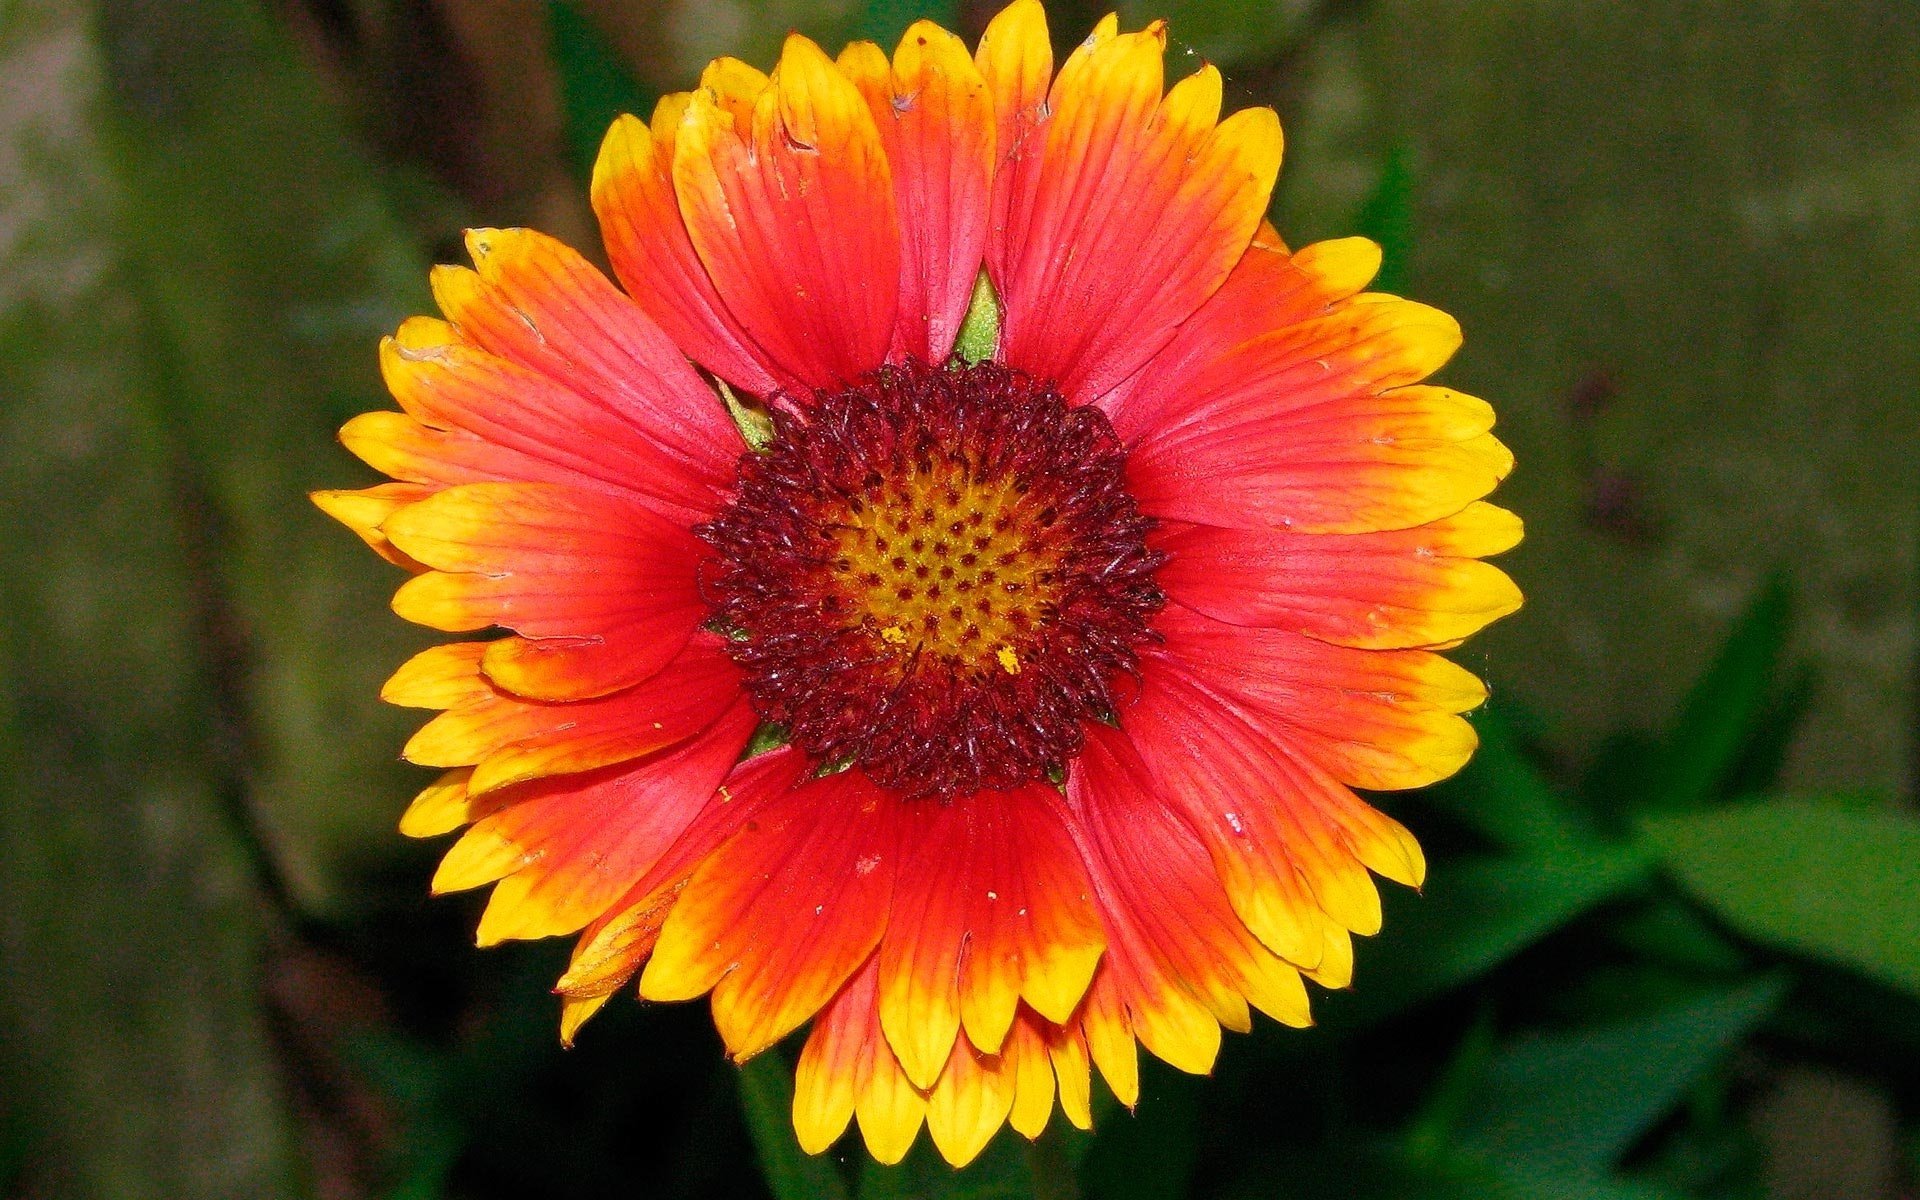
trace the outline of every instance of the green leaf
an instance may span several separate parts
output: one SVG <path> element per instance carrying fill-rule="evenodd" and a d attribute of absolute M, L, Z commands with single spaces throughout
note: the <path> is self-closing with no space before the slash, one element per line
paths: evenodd
<path fill-rule="evenodd" d="M 1375 187 L 1363 204 L 1356 220 L 1357 233 L 1378 243 L 1382 251 L 1382 265 L 1371 285 L 1372 290 L 1396 294 L 1404 293 L 1408 279 L 1408 263 L 1412 245 L 1413 209 L 1413 174 L 1410 150 L 1404 142 L 1395 142 L 1387 151 Z"/>
<path fill-rule="evenodd" d="M 1434 1161 L 1410 1158 L 1398 1146 L 1343 1138 L 1323 1143 L 1304 1152 L 1288 1155 L 1243 1179 L 1223 1194 L 1231 1200 L 1408 1200 L 1679 1200 L 1674 1194 L 1654 1186 L 1612 1175 L 1558 1171 L 1533 1164 L 1493 1162 L 1463 1150 Z"/>
<path fill-rule="evenodd" d="M 1920 991 L 1920 820 L 1899 811 L 1864 811 L 1850 802 L 1780 799 L 1745 807 L 1655 818 L 1643 822 L 1644 837 L 1667 871 L 1691 894 L 1737 931 L 1758 942 L 1840 964 L 1907 991 Z"/>
<path fill-rule="evenodd" d="M 867 1159 L 862 1171 L 858 1200 L 1062 1200 L 1057 1189 L 1050 1192 L 1036 1180 L 1027 1142 L 1003 1129 L 975 1161 L 957 1170 L 944 1162 L 927 1137 L 922 1136 L 902 1163 L 888 1167 Z"/>
<path fill-rule="evenodd" d="M 792 1123 L 793 1083 L 792 1072 L 777 1051 L 767 1051 L 744 1063 L 739 1070 L 739 1086 L 743 1113 L 759 1159 L 762 1175 L 776 1200 L 847 1200 L 847 1186 L 830 1157 L 807 1155 L 798 1145 Z"/>
<path fill-rule="evenodd" d="M 976 280 L 965 319 L 956 339 L 955 354 L 970 366 L 989 359 L 997 352 L 1002 316 L 999 300 L 984 268 Z"/>
<path fill-rule="evenodd" d="M 580 180 L 589 179 L 602 141 L 614 119 L 625 112 L 647 118 L 656 98 L 641 87 L 597 27 L 570 0 L 549 0 L 547 8 L 551 52 L 559 80 L 569 161 Z"/>
<path fill-rule="evenodd" d="M 1650 898 L 1611 920 L 1607 934 L 1616 942 L 1641 958 L 1680 969 L 1711 974 L 1737 972 L 1748 964 L 1748 955 L 1724 933 L 1678 896 L 1665 894 Z"/>
<path fill-rule="evenodd" d="M 874 41 L 890 52 L 910 25 L 920 19 L 928 19 L 950 30 L 958 29 L 961 21 L 961 5 L 955 0 L 865 0 L 855 21 L 852 36 L 856 39 Z"/>
<path fill-rule="evenodd" d="M 1185 1194 L 1199 1160 L 1199 1140 L 1204 1124 L 1204 1103 L 1210 1080 L 1189 1075 L 1150 1058 L 1143 1064 L 1141 1100 L 1133 1114 L 1120 1113 L 1100 1128 L 1100 1135 L 1092 1141 L 1082 1173 L 1090 1200 L 1148 1200 Z"/>
<path fill-rule="evenodd" d="M 1409 1125 L 1403 1140 L 1408 1159 L 1413 1162 L 1434 1163 L 1442 1161 L 1453 1152 L 1455 1135 L 1468 1105 L 1474 1100 L 1494 1050 L 1495 1029 L 1492 1005 L 1483 1001 L 1475 1019 L 1428 1094 L 1419 1113 Z"/>
<path fill-rule="evenodd" d="M 1567 1174 L 1594 1172 L 1612 1165 L 1716 1063 L 1776 1008 L 1786 989 L 1781 978 L 1767 978 L 1627 1021 L 1517 1041 L 1494 1056 L 1459 1129 L 1460 1137 L 1496 1163 L 1522 1163 Z"/>
<path fill-rule="evenodd" d="M 1777 576 L 1766 583 L 1737 622 L 1709 667 L 1693 687 L 1653 769 L 1648 793 L 1639 807 L 1644 811 L 1674 811 L 1698 807 L 1713 800 L 1743 756 L 1770 707 L 1775 675 L 1791 622 L 1791 596 L 1785 580 Z"/>
<path fill-rule="evenodd" d="M 1321 1002 L 1323 1025 L 1344 1028 L 1379 1020 L 1458 985 L 1500 964 L 1596 905 L 1644 881 L 1647 871 L 1647 857 L 1634 849 L 1568 851 L 1544 860 L 1458 859 L 1430 877 L 1424 895 L 1389 894 L 1385 930 L 1377 942 L 1359 944 L 1356 986 L 1350 993 L 1335 993 Z"/>
<path fill-rule="evenodd" d="M 1491 705 L 1471 717 L 1481 743 L 1469 765 L 1455 777 L 1420 794 L 1423 799 L 1501 847 L 1523 855 L 1550 856 L 1594 839 L 1594 832 L 1583 815 L 1554 790 L 1527 755 L 1503 710 Z"/>
<path fill-rule="evenodd" d="M 1173 40 L 1171 48 L 1189 63 L 1196 57 L 1226 67 L 1228 80 L 1238 83 L 1233 67 L 1244 66 L 1249 70 L 1271 69 L 1274 60 L 1284 57 L 1290 45 L 1310 34 L 1320 13 L 1337 6 L 1325 0 L 1142 0 L 1124 0 L 1119 6 L 1124 28 L 1138 28 L 1159 17 L 1169 20 Z M 1089 14 L 1097 10 L 1090 4 L 1076 11 Z M 1074 36 L 1084 32 L 1084 24 L 1072 26 Z"/>

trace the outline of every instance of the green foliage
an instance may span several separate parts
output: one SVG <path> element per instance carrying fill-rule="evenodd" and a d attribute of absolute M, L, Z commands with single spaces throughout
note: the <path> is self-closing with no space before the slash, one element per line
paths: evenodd
<path fill-rule="evenodd" d="M 950 30 L 960 26 L 961 7 L 957 0 L 864 0 L 850 34 L 852 38 L 875 42 L 890 52 L 910 25 L 919 19 L 928 19 Z"/>
<path fill-rule="evenodd" d="M 1491 704 L 1471 716 L 1481 743 L 1470 764 L 1456 777 L 1430 789 L 1423 798 L 1500 848 L 1525 856 L 1545 859 L 1573 849 L 1593 837 L 1592 823 L 1578 807 L 1559 794 L 1529 758 L 1503 707 Z"/>
<path fill-rule="evenodd" d="M 774 425 L 771 412 L 765 405 L 751 397 L 742 397 L 723 381 L 715 379 L 715 383 L 733 421 L 747 447 L 756 452 L 763 452 L 774 438 Z M 774 742 L 761 749 L 771 748 L 780 742 Z"/>
<path fill-rule="evenodd" d="M 552 57 L 560 82 L 565 136 L 570 164 L 581 181 L 589 180 L 603 138 L 615 118 L 626 112 L 647 120 L 656 99 L 642 87 L 592 21 L 571 0 L 548 0 L 547 15 Z"/>
<path fill-rule="evenodd" d="M 1785 580 L 1776 576 L 1763 587 L 1741 617 L 1705 674 L 1693 686 L 1656 764 L 1641 807 L 1655 811 L 1690 809 L 1707 803 L 1736 768 L 1769 709 L 1791 619 L 1791 596 Z M 1784 744 L 1785 738 L 1776 734 L 1770 740 Z"/>
<path fill-rule="evenodd" d="M 1647 856 L 1630 848 L 1599 848 L 1568 851 L 1549 859 L 1456 858 L 1432 876 L 1420 897 L 1391 896 L 1387 924 L 1390 935 L 1374 956 L 1362 945 L 1357 987 L 1351 995 L 1333 996 L 1322 1003 L 1323 1020 L 1342 1025 L 1371 1023 L 1456 987 L 1497 966 L 1603 902 L 1641 882 L 1647 876 Z"/>
<path fill-rule="evenodd" d="M 1099 1133 L 1087 1150 L 1081 1176 L 1090 1200 L 1152 1200 L 1157 1197 L 1185 1195 L 1199 1163 L 1207 1082 L 1150 1059 L 1142 1063 L 1142 1101 L 1131 1115 L 1114 1106 L 1110 1112 L 1096 1113 Z"/>
<path fill-rule="evenodd" d="M 343 475 L 331 428 L 338 395 L 374 398 L 373 339 L 423 296 L 423 258 L 404 240 L 342 124 L 280 27 L 256 5 L 227 0 L 177 6 L 35 0 L 0 7 L 0 365 L 5 420 L 0 665 L 0 1072 L 54 1178 L 44 1193 L 96 1197 L 303 1196 L 308 1190 L 288 1078 L 261 981 L 289 937 L 287 904 L 339 909 L 338 865 L 374 828 L 387 840 L 399 723 L 364 703 L 370 664 L 405 652 L 391 630 L 362 628 L 383 598 L 360 549 L 311 509 L 303 491 Z"/>
<path fill-rule="evenodd" d="M 1408 261 L 1413 241 L 1414 179 L 1410 149 L 1404 141 L 1395 141 L 1386 154 L 1374 187 L 1362 206 L 1357 218 L 1357 232 L 1379 244 L 1382 250 L 1382 265 L 1371 287 L 1376 291 L 1394 294 L 1405 293 L 1408 281 Z"/>
<path fill-rule="evenodd" d="M 1920 823 L 1908 812 L 1862 810 L 1856 803 L 1778 798 L 1753 805 L 1647 819 L 1642 829 L 1664 866 L 1689 893 L 1738 932 L 1758 942 L 1848 967 L 1909 992 L 1920 993 Z"/>
<path fill-rule="evenodd" d="M 1477 1093 L 1457 1130 L 1464 1141 L 1493 1161 L 1532 1166 L 1567 1175 L 1589 1174 L 1611 1166 L 1715 1064 L 1777 1006 L 1785 990 L 1780 978 L 1767 978 L 1695 999 L 1636 1019 L 1520 1038 L 1494 1054 L 1487 1065 Z"/>
<path fill-rule="evenodd" d="M 975 1161 L 958 1171 L 946 1164 L 924 1136 L 900 1164 L 889 1167 L 867 1160 L 862 1168 L 858 1200 L 1040 1200 L 1046 1194 L 1033 1169 L 1033 1161 L 1022 1140 L 1003 1129 Z"/>
<path fill-rule="evenodd" d="M 759 1158 L 761 1173 L 776 1200 L 846 1200 L 847 1186 L 830 1157 L 805 1155 L 797 1143 L 790 1119 L 794 1087 L 792 1071 L 775 1050 L 761 1054 L 741 1066 L 738 1080 L 744 1113 Z"/>
<path fill-rule="evenodd" d="M 1222 64 L 1230 71 L 1241 64 L 1258 64 L 1284 53 L 1332 3 L 1321 0 L 1152 0 L 1129 0 L 1119 6 L 1127 26 L 1134 29 L 1157 17 L 1169 20 L 1173 48 L 1184 53 L 1169 64 L 1169 75 L 1184 74 L 1202 59 Z"/>

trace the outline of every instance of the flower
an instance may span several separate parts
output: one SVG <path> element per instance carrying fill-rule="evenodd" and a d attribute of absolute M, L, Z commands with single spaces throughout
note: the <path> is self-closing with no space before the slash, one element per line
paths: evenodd
<path fill-rule="evenodd" d="M 402 411 L 363 414 L 341 431 L 347 447 L 394 481 L 315 500 L 412 576 L 393 601 L 398 615 L 445 632 L 510 631 L 425 650 L 388 681 L 386 700 L 440 711 L 406 745 L 410 761 L 448 769 L 405 811 L 403 832 L 426 837 L 468 826 L 438 868 L 436 892 L 493 885 L 478 941 L 579 934 L 560 993 L 565 1038 L 626 982 L 656 1001 L 709 996 L 728 1052 L 744 1060 L 813 1020 L 797 1069 L 794 1124 L 808 1151 L 825 1149 L 856 1118 L 873 1155 L 897 1162 L 924 1124 L 949 1162 L 968 1162 L 1003 1123 L 1035 1137 L 1056 1105 L 1085 1128 L 1094 1066 L 1125 1104 L 1137 1098 L 1136 1044 L 1185 1071 L 1210 1069 L 1223 1028 L 1248 1029 L 1251 1007 L 1296 1027 L 1310 1022 L 1304 978 L 1343 988 L 1353 972 L 1352 936 L 1380 928 L 1373 874 L 1417 887 L 1424 863 L 1413 837 L 1351 790 L 1416 788 L 1455 772 L 1472 752 L 1480 682 L 1436 653 L 1519 606 L 1519 592 L 1485 558 L 1518 541 L 1519 521 L 1480 500 L 1510 468 L 1485 402 L 1421 383 L 1459 344 L 1456 322 L 1426 306 L 1364 291 L 1380 252 L 1360 238 L 1289 250 L 1263 220 L 1282 147 L 1270 109 L 1220 116 L 1221 77 L 1207 65 L 1163 91 L 1164 22 L 1122 34 L 1111 16 L 1055 72 L 1041 5 L 1018 0 L 994 18 L 975 53 L 930 22 L 912 26 L 893 55 L 856 43 L 835 60 L 793 35 L 771 77 L 731 58 L 607 136 L 591 192 L 622 292 L 572 250 L 524 229 L 471 232 L 474 267 L 434 270 L 441 319 L 411 318 L 381 348 L 385 377 Z"/>

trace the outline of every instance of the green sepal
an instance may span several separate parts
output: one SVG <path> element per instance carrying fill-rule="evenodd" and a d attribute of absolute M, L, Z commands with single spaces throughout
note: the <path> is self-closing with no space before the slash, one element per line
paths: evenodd
<path fill-rule="evenodd" d="M 964 321 L 956 339 L 954 353 L 961 361 L 970 366 L 993 358 L 998 349 L 1002 317 L 1000 302 L 984 268 L 977 277 Z"/>
<path fill-rule="evenodd" d="M 726 382 L 716 378 L 714 382 L 727 407 L 729 414 L 748 447 L 756 453 L 764 453 L 775 437 L 775 429 L 771 411 L 765 405 L 750 397 L 743 397 L 733 391 Z"/>

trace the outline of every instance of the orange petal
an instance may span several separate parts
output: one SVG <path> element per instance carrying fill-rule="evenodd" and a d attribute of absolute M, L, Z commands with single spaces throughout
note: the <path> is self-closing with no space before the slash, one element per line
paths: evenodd
<path fill-rule="evenodd" d="M 959 38 L 928 21 L 915 22 L 904 34 L 891 62 L 871 43 L 855 43 L 842 52 L 838 65 L 864 96 L 881 135 L 891 170 L 901 231 L 901 282 L 893 351 L 937 365 L 950 355 L 982 263 L 988 223 L 995 134 L 993 103 L 981 74 Z"/>
<path fill-rule="evenodd" d="M 599 492 L 539 483 L 486 483 L 451 487 L 392 516 L 382 530 L 403 551 L 433 569 L 404 584 L 394 599 L 395 612 L 409 620 L 456 633 L 504 625 L 527 636 L 498 643 L 486 654 L 485 668 L 496 684 L 531 699 L 570 700 L 602 695 L 644 681 L 675 656 L 707 612 L 695 579 L 701 549 L 688 532 L 635 501 Z"/>
<path fill-rule="evenodd" d="M 1329 313 L 1336 304 L 1354 297 L 1377 272 L 1382 255 L 1377 245 L 1363 238 L 1348 238 L 1318 243 L 1291 254 L 1273 238 L 1257 237 L 1219 288 L 1137 375 L 1099 400 L 1123 440 L 1132 443 L 1158 426 L 1173 422 L 1185 409 L 1208 402 L 1207 383 L 1236 385 L 1243 381 L 1230 372 L 1217 370 L 1218 364 L 1248 344 L 1286 328 Z"/>
<path fill-rule="evenodd" d="M 869 783 L 860 771 L 847 771 L 809 782 L 780 795 L 695 870 L 669 916 L 641 980 L 641 995 L 653 999 L 690 999 L 712 989 L 715 1022 L 731 1055 L 740 1060 L 764 1049 L 814 1015 L 874 950 L 884 930 L 899 859 L 897 831 L 903 802 Z"/>
<path fill-rule="evenodd" d="M 323 512 L 344 524 L 389 562 L 416 571 L 424 568 L 394 547 L 380 528 L 384 521 L 400 509 L 431 496 L 437 490 L 431 486 L 406 482 L 393 482 L 358 490 L 322 490 L 311 493 L 310 498 Z"/>
<path fill-rule="evenodd" d="M 545 703 L 522 700 L 493 688 L 485 697 L 443 712 L 414 735 L 403 751 L 408 760 L 430 766 L 476 766 L 469 787 L 476 794 L 541 776 L 580 772 L 641 757 L 699 733 L 730 707 L 738 693 L 738 673 L 717 637 L 698 633 L 676 659 L 642 685 L 600 698 L 569 703 Z"/>
<path fill-rule="evenodd" d="M 1175 600 L 1226 622 L 1293 630 L 1338 644 L 1377 650 L 1452 644 L 1521 607 L 1520 592 L 1503 572 L 1477 558 L 1502 552 L 1519 542 L 1519 518 L 1490 504 L 1475 502 L 1454 516 L 1408 530 L 1347 535 L 1311 534 L 1198 526 L 1163 528 L 1156 541 L 1169 556 L 1157 579 Z"/>
<path fill-rule="evenodd" d="M 434 645 L 409 658 L 383 685 L 380 695 L 385 702 L 405 707 L 446 709 L 487 701 L 495 692 L 482 676 L 481 663 L 489 645 L 486 641 Z"/>
<path fill-rule="evenodd" d="M 857 89 L 810 40 L 791 34 L 769 85 L 755 100 L 750 133 L 741 135 L 733 116 L 707 91 L 694 93 L 676 136 L 672 174 L 685 226 L 721 298 L 744 330 L 774 363 L 807 387 L 827 388 L 845 383 L 882 364 L 891 343 L 901 265 L 900 233 L 889 166 L 872 115 Z"/>
<path fill-rule="evenodd" d="M 1162 95 L 1165 25 L 1157 22 L 1139 33 L 1113 34 L 1103 27 L 1067 61 L 1052 85 L 1045 119 L 1028 136 L 1043 143 L 1011 164 L 1006 216 L 989 241 L 989 269 L 1005 306 L 1003 357 L 1008 364 L 1057 383 L 1070 399 L 1095 399 L 1138 370 L 1220 286 L 1259 229 L 1279 164 L 1282 136 L 1271 109 L 1246 110 L 1216 124 L 1220 93 L 1219 73 L 1209 66 Z"/>
<path fill-rule="evenodd" d="M 574 933 L 605 913 L 657 864 L 690 824 L 734 765 L 757 720 L 742 698 L 699 737 L 642 761 L 575 776 L 541 779 L 514 789 L 504 808 L 476 823 L 466 837 L 492 839 L 512 847 L 521 866 L 497 885 L 479 924 L 478 944 Z"/>
<path fill-rule="evenodd" d="M 979 42 L 974 60 L 990 92 L 997 124 L 996 157 L 1003 162 L 1020 158 L 1028 148 L 1027 134 L 1040 123 L 1053 70 L 1053 54 L 1043 5 L 1037 0 L 1015 0 L 990 21 Z"/>
<path fill-rule="evenodd" d="M 819 1015 L 796 1067 L 794 1122 L 800 1145 L 809 1153 L 820 1153 L 840 1137 L 851 1117 L 857 1115 L 868 1151 L 879 1163 L 893 1165 L 906 1156 L 928 1111 L 924 1094 L 910 1084 L 894 1057 L 879 1027 L 876 1004 L 877 966 L 871 958 Z"/>
<path fill-rule="evenodd" d="M 1051 1020 L 1064 1021 L 1077 1006 L 1105 944 L 1087 880 L 1051 787 L 1038 785 L 1014 793 L 980 792 L 960 804 L 909 805 L 905 860 L 895 892 L 892 918 L 880 952 L 881 1022 L 908 1075 L 920 1086 L 930 1086 L 950 1056 L 953 1041 L 962 1023 L 974 1044 L 986 1053 L 999 1052 L 1022 998 Z"/>
<path fill-rule="evenodd" d="M 1300 969 L 1318 968 L 1325 948 L 1325 927 L 1331 921 L 1369 935 L 1380 928 L 1379 893 L 1338 822 L 1325 818 L 1309 793 L 1316 784 L 1240 716 L 1205 691 L 1166 672 L 1154 672 L 1126 716 L 1126 728 L 1155 783 L 1158 794 L 1179 811 L 1206 848 L 1236 914 L 1268 948 Z"/>
<path fill-rule="evenodd" d="M 687 233 L 672 182 L 674 132 L 690 98 L 684 94 L 661 99 L 653 130 L 632 115 L 618 117 L 606 136 L 594 168 L 590 196 L 612 264 L 626 291 L 689 357 L 721 378 L 750 393 L 761 396 L 798 382 L 777 374 L 721 300 Z"/>
<path fill-rule="evenodd" d="M 1154 787 L 1125 733 L 1103 727 L 1090 729 L 1087 746 L 1068 780 L 1068 798 L 1086 839 L 1087 857 L 1110 935 L 1109 963 L 1135 1032 L 1151 1051 L 1182 1069 L 1205 1069 L 1217 1047 L 1218 1029 L 1207 1030 L 1182 1000 L 1196 1000 L 1218 1023 L 1242 1031 L 1249 1027 L 1248 1004 L 1289 1025 L 1309 1024 L 1306 994 L 1298 973 L 1259 942 L 1233 910 L 1203 844 Z"/>
<path fill-rule="evenodd" d="M 1085 1034 L 1077 1020 L 1063 1027 L 1046 1029 L 1047 1050 L 1055 1075 L 1057 1096 L 1062 1111 L 1072 1125 L 1082 1131 L 1092 1128 L 1090 1062 Z"/>
<path fill-rule="evenodd" d="M 1014 1062 L 1004 1055 L 985 1055 L 964 1038 L 953 1045 L 951 1057 L 928 1097 L 926 1121 L 930 1137 L 944 1159 L 953 1167 L 962 1167 L 975 1159 L 1010 1116 L 1018 1090 Z"/>
<path fill-rule="evenodd" d="M 451 483 L 491 477 L 560 483 L 632 495 L 679 518 L 690 512 L 677 501 L 666 503 L 658 493 L 686 494 L 679 484 L 664 486 L 660 481 L 686 477 L 686 470 L 656 442 L 634 415 L 588 399 L 563 382 L 472 346 L 440 323 L 410 322 L 381 345 L 381 369 L 390 389 L 414 424 L 395 414 L 366 414 L 341 430 L 351 450 L 388 473 L 412 481 Z M 470 473 L 455 479 L 432 468 L 451 454 L 456 468 Z M 419 436 L 421 426 L 458 436 L 451 439 Z M 483 443 L 458 452 L 436 442 Z M 485 474 L 487 463 L 496 464 L 498 475 Z"/>
<path fill-rule="evenodd" d="M 804 755 L 786 746 L 742 761 L 706 801 L 692 823 L 656 865 L 582 934 L 569 968 L 555 989 L 566 995 L 596 994 L 621 986 L 652 951 L 668 912 L 694 872 L 726 843 L 794 788 L 811 766 Z"/>
<path fill-rule="evenodd" d="M 1449 776 L 1465 763 L 1478 742 L 1470 724 L 1457 715 L 1484 702 L 1486 689 L 1473 675 L 1438 655 L 1421 650 L 1359 651 L 1280 631 L 1232 626 L 1178 606 L 1164 610 L 1155 623 L 1165 642 L 1142 653 L 1144 664 L 1196 682 L 1254 727 L 1280 739 L 1348 785 L 1379 791 L 1421 787 Z"/>
<path fill-rule="evenodd" d="M 409 837 L 424 838 L 442 835 L 469 823 L 484 814 L 476 809 L 466 787 L 471 769 L 459 768 L 445 773 L 418 794 L 405 811 L 399 823 L 400 832 Z"/>
<path fill-rule="evenodd" d="M 442 266 L 433 272 L 434 290 L 444 313 L 461 335 L 488 352 L 561 381 L 585 399 L 630 422 L 678 468 L 648 479 L 668 500 L 698 512 L 709 508 L 730 482 L 739 443 L 719 399 L 655 323 L 576 252 L 550 237 L 526 229 L 480 229 L 467 232 L 467 244 L 478 271 Z"/>
<path fill-rule="evenodd" d="M 1039 1023 L 1030 1012 L 1022 1011 L 1002 1049 L 1001 1057 L 1011 1071 L 1014 1082 L 1014 1101 L 1007 1121 L 1017 1132 L 1031 1140 L 1043 1132 L 1051 1116 L 1055 1094 L 1055 1075 L 1047 1044 Z"/>
<path fill-rule="evenodd" d="M 1303 533 L 1360 533 L 1408 529 L 1454 515 L 1493 489 L 1512 467 L 1512 454 L 1488 432 L 1493 416 L 1485 402 L 1440 388 L 1402 387 L 1379 396 L 1361 395 L 1285 412 L 1270 401 L 1196 419 L 1142 440 L 1128 457 L 1128 479 L 1142 510 L 1157 517 L 1233 527 L 1290 530 Z"/>

